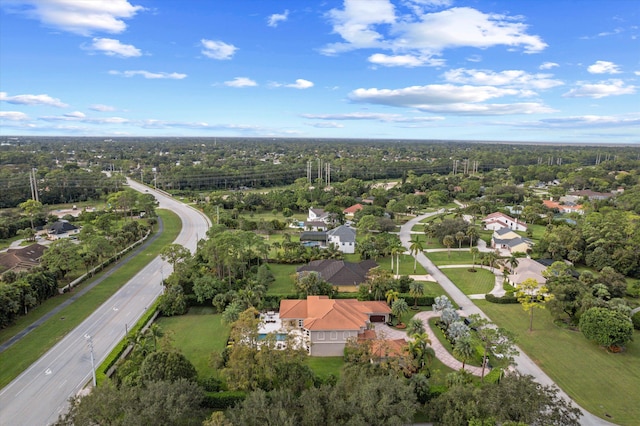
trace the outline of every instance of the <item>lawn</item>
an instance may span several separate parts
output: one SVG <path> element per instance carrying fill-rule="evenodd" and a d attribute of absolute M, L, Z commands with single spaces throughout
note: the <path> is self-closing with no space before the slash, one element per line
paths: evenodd
<path fill-rule="evenodd" d="M 333 375 L 340 378 L 341 370 L 344 364 L 344 358 L 340 356 L 334 357 L 312 357 L 308 356 L 306 360 L 307 365 L 311 368 L 318 377 L 324 379 L 330 375 Z"/>
<path fill-rule="evenodd" d="M 192 362 L 201 378 L 211 377 L 214 371 L 209 365 L 210 355 L 214 352 L 220 353 L 225 348 L 230 328 L 221 321 L 221 314 L 214 314 L 214 309 L 209 307 L 191 308 L 186 315 L 170 317 L 161 317 L 156 322 L 165 335 L 169 335 L 173 347 L 177 348 Z"/>
<path fill-rule="evenodd" d="M 534 332 L 528 333 L 529 318 L 519 305 L 501 305 L 479 300 L 475 303 L 498 325 L 507 328 L 518 336 L 518 345 L 566 392 L 581 406 L 596 415 L 618 424 L 636 424 L 640 416 L 640 394 L 637 387 L 640 382 L 640 332 L 636 331 L 634 335 L 634 341 L 628 345 L 625 352 L 612 354 L 585 339 L 581 333 L 556 326 L 548 312 L 537 310 L 534 315 Z"/>
<path fill-rule="evenodd" d="M 158 212 L 164 223 L 165 230 L 154 243 L 143 252 L 91 290 L 80 299 L 65 308 L 57 315 L 46 321 L 9 348 L 0 354 L 0 388 L 4 387 L 66 335 L 83 321 L 130 279 L 134 276 L 167 245 L 174 241 L 181 229 L 181 222 L 178 216 L 170 212 L 159 210 Z M 62 302 L 53 302 L 42 305 L 36 315 L 27 317 L 29 321 L 20 321 L 15 325 L 4 330 L 2 334 L 3 339 L 7 339 L 21 331 L 26 325 L 31 323 Z M 101 273 L 109 272 L 109 267 Z M 57 300 L 57 297 L 49 300 Z"/>
<path fill-rule="evenodd" d="M 476 268 L 476 272 L 471 272 L 466 268 L 456 268 L 454 269 L 444 268 L 441 270 L 465 295 L 476 294 L 484 294 L 488 293 L 493 289 L 495 282 L 495 275 L 488 270 Z"/>
<path fill-rule="evenodd" d="M 273 264 L 274 263 L 268 265 L 275 278 L 275 282 L 270 285 L 266 294 L 290 294 L 295 293 L 294 280 L 291 276 L 296 273 L 296 269 L 302 264 Z"/>
<path fill-rule="evenodd" d="M 414 274 L 414 256 L 403 254 L 399 256 L 400 261 L 400 265 L 399 269 L 400 275 L 424 275 L 427 273 L 423 266 L 418 263 L 415 263 L 416 269 Z M 379 257 L 376 261 L 382 268 L 391 271 L 391 256 L 388 257 L 380 258 Z M 393 273 L 395 274 L 397 268 L 395 264 L 395 258 L 394 263 Z"/>
<path fill-rule="evenodd" d="M 468 249 L 461 251 L 454 251 L 452 250 L 449 254 L 447 251 L 439 252 L 434 252 L 424 253 L 436 266 L 443 265 L 468 264 L 471 265 L 473 262 L 473 258 Z M 478 257 L 476 255 L 476 265 L 478 261 Z"/>

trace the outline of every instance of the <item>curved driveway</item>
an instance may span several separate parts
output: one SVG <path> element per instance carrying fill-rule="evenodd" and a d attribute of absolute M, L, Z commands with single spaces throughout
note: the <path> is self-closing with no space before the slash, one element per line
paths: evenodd
<path fill-rule="evenodd" d="M 449 278 L 445 275 L 421 252 L 415 255 L 417 260 L 427 271 L 443 288 L 454 302 L 460 307 L 461 313 L 467 316 L 471 314 L 479 314 L 481 317 L 489 319 L 463 292 L 458 289 Z M 516 367 L 521 373 L 530 375 L 534 377 L 536 381 L 544 385 L 553 385 L 557 387 L 551 378 L 530 359 L 520 348 L 516 347 L 520 354 L 515 357 Z M 427 217 L 441 213 L 439 212 L 434 212 L 419 216 L 411 220 L 401 227 L 400 235 L 400 239 L 404 247 L 409 251 L 411 236 L 411 231 L 412 227 Z M 576 406 L 580 408 L 583 414 L 580 420 L 581 425 L 588 426 L 614 425 L 588 412 L 580 407 L 573 401 L 569 397 L 565 392 L 561 390 L 560 395 L 569 400 Z"/>
<path fill-rule="evenodd" d="M 56 421 L 59 415 L 67 409 L 69 398 L 77 394 L 91 379 L 91 355 L 87 335 L 92 337 L 95 366 L 99 365 L 125 334 L 127 327 L 133 325 L 151 304 L 162 292 L 162 277 L 171 274 L 171 266 L 157 256 L 133 278 L 82 323 L 67 335 L 56 345 L 0 392 L 0 425 L 15 426 L 46 425 Z M 134 181 L 130 181 L 130 186 L 138 191 L 152 193 L 159 202 L 159 207 L 170 210 L 179 215 L 182 221 L 182 229 L 175 242 L 184 246 L 193 252 L 197 245 L 198 238 L 204 238 L 211 222 L 200 212 L 162 193 L 146 187 Z"/>

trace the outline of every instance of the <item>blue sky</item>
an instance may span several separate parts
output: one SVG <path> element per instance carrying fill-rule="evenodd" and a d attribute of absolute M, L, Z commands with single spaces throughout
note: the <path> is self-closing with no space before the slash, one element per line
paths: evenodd
<path fill-rule="evenodd" d="M 393 0 L 295 1 L 282 0 L 0 0 L 0 135 L 139 136 L 211 136 L 430 139 L 617 143 L 640 143 L 640 2 L 632 0 L 578 1 L 556 0 L 514 1 Z"/>

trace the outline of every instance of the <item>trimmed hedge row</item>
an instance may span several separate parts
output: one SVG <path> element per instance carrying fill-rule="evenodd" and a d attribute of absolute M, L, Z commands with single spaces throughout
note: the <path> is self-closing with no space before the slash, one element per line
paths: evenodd
<path fill-rule="evenodd" d="M 497 297 L 492 294 L 485 294 L 485 299 L 489 302 L 499 304 L 515 304 L 519 303 L 516 297 L 512 295 L 511 296 L 507 295 L 506 295 L 502 297 Z"/>
<path fill-rule="evenodd" d="M 129 345 L 127 337 L 130 335 L 137 335 L 142 329 L 152 318 L 157 313 L 160 300 L 159 297 L 145 313 L 128 332 L 128 333 L 114 348 L 96 370 L 96 381 L 98 386 L 108 377 L 107 373 L 111 367 L 113 367 L 125 351 Z"/>
<path fill-rule="evenodd" d="M 218 410 L 225 410 L 232 407 L 238 403 L 242 402 L 246 397 L 246 392 L 240 391 L 223 391 L 221 392 L 207 392 L 203 401 L 202 406 L 209 409 Z"/>

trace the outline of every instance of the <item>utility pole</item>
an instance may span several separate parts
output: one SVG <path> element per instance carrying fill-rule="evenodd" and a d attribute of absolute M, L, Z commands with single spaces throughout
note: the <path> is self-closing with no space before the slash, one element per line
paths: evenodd
<path fill-rule="evenodd" d="M 91 368 L 92 372 L 93 386 L 96 387 L 97 383 L 96 378 L 95 367 L 94 350 L 92 336 L 88 335 L 85 335 L 85 337 L 88 341 L 89 343 L 88 345 L 90 350 Z"/>

